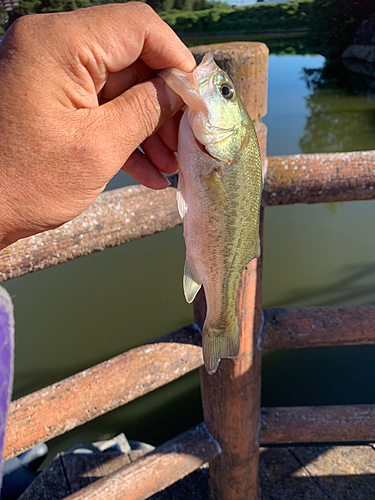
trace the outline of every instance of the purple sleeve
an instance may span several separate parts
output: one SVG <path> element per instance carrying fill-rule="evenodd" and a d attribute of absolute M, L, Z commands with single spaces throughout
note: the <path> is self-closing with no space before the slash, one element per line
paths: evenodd
<path fill-rule="evenodd" d="M 1 487 L 2 475 L 3 449 L 6 426 L 7 411 L 10 399 L 12 389 L 13 373 L 14 341 L 14 324 L 13 307 L 11 299 L 6 290 L 0 287 L 0 485 Z"/>

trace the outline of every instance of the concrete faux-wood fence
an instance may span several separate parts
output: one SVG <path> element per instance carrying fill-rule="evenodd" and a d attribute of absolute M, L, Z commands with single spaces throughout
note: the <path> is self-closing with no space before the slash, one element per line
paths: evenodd
<path fill-rule="evenodd" d="M 45 268 L 169 229 L 183 224 L 177 210 L 174 187 L 157 192 L 138 185 L 118 189 L 103 193 L 89 209 L 72 221 L 57 229 L 19 241 L 0 252 L 0 282 Z M 375 151 L 338 153 L 269 157 L 264 189 L 264 204 L 271 206 L 296 203 L 320 203 L 375 199 Z"/>
<path fill-rule="evenodd" d="M 215 500 L 254 500 L 259 496 L 258 481 L 259 444 L 346 441 L 375 441 L 375 405 L 278 408 L 260 408 L 261 348 L 275 349 L 375 343 L 375 306 L 306 308 L 261 310 L 261 257 L 248 265 L 241 278 L 237 303 L 242 348 L 237 361 L 222 360 L 216 375 L 210 376 L 201 368 L 201 386 L 205 423 L 165 444 L 146 456 L 74 494 L 72 500 L 104 498 L 108 500 L 124 497 L 134 500 L 144 499 L 209 461 L 211 497 Z M 141 346 L 11 403 L 5 445 L 5 456 L 10 458 L 38 443 L 48 440 L 141 396 L 201 366 L 202 362 L 200 329 L 205 315 L 204 293 L 199 293 L 194 304 L 196 322 L 145 345 Z M 239 43 L 192 48 L 197 59 L 210 49 L 219 64 L 229 72 L 255 123 L 261 148 L 264 171 L 268 162 L 263 198 L 266 205 L 375 199 L 375 151 L 294 156 L 266 158 L 266 127 L 259 120 L 266 113 L 267 49 L 262 43 Z M 141 186 L 131 186 L 102 194 L 86 212 L 61 228 L 17 242 L 0 253 L 0 282 L 166 230 L 181 224 L 175 201 L 175 188 L 155 192 Z"/>

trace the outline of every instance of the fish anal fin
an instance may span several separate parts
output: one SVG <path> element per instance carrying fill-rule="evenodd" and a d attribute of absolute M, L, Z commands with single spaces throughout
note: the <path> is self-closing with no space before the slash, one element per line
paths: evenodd
<path fill-rule="evenodd" d="M 238 356 L 239 350 L 239 333 L 237 320 L 231 325 L 233 326 L 218 330 L 212 329 L 205 324 L 203 328 L 203 354 L 204 362 L 207 372 L 211 375 L 215 373 L 221 359 L 226 358 L 234 359 Z"/>
<path fill-rule="evenodd" d="M 185 189 L 185 185 L 184 180 L 181 173 L 179 175 L 177 188 L 176 195 L 178 210 L 180 217 L 183 219 L 186 214 L 188 207 L 186 201 Z"/>
<path fill-rule="evenodd" d="M 185 297 L 187 302 L 190 303 L 194 300 L 195 297 L 202 285 L 200 283 L 196 272 L 194 267 L 190 261 L 186 258 L 184 270 L 183 285 Z"/>

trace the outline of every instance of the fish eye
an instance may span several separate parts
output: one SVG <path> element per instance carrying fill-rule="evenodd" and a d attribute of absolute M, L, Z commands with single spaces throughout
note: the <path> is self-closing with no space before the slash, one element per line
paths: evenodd
<path fill-rule="evenodd" d="M 221 87 L 221 93 L 224 98 L 228 100 L 229 100 L 233 97 L 235 92 L 233 88 L 227 84 L 222 84 Z"/>

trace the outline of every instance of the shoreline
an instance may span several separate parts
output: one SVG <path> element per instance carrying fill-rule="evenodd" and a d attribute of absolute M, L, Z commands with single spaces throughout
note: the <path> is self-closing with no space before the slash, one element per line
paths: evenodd
<path fill-rule="evenodd" d="M 209 32 L 211 31 L 197 32 L 177 32 L 178 36 L 182 38 L 214 38 L 225 37 L 248 36 L 268 35 L 272 36 L 279 35 L 287 37 L 288 35 L 291 37 L 304 36 L 309 34 L 311 30 L 304 28 L 299 29 L 289 30 L 275 29 L 271 30 L 251 31 L 244 30 L 234 31 L 217 31 Z"/>

